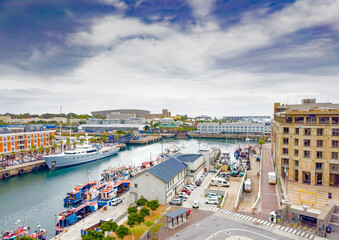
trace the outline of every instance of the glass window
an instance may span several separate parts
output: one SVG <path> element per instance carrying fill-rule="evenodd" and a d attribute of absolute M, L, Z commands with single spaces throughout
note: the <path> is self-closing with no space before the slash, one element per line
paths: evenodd
<path fill-rule="evenodd" d="M 317 140 L 317 147 L 323 147 L 323 140 Z"/>
<path fill-rule="evenodd" d="M 323 136 L 323 129 L 317 129 L 317 136 Z"/>
<path fill-rule="evenodd" d="M 283 148 L 283 154 L 288 154 L 288 148 Z"/>
<path fill-rule="evenodd" d="M 286 123 L 292 123 L 293 119 L 292 117 L 286 117 Z"/>
<path fill-rule="evenodd" d="M 316 169 L 322 169 L 322 163 L 316 163 Z"/>
<path fill-rule="evenodd" d="M 321 151 L 317 151 L 317 159 L 322 159 L 323 155 L 323 152 Z"/>
<path fill-rule="evenodd" d="M 304 151 L 304 158 L 310 158 L 310 151 Z"/>
<path fill-rule="evenodd" d="M 298 157 L 298 149 L 295 149 L 295 156 Z"/>
<path fill-rule="evenodd" d="M 288 145 L 289 141 L 289 138 L 283 138 L 283 144 Z"/>
<path fill-rule="evenodd" d="M 335 136 L 339 136 L 339 129 L 332 129 L 332 135 Z"/>
<path fill-rule="evenodd" d="M 310 147 L 310 140 L 309 139 L 305 139 L 304 142 L 304 147 Z"/>
<path fill-rule="evenodd" d="M 289 134 L 289 128 L 287 127 L 286 126 L 283 130 L 284 135 L 285 134 Z"/>
<path fill-rule="evenodd" d="M 295 130 L 295 134 L 298 135 L 299 135 L 299 128 L 296 128 Z"/>
<path fill-rule="evenodd" d="M 295 162 L 295 167 L 298 167 L 299 165 L 299 161 L 295 161 L 297 160 L 293 161 Z"/>
<path fill-rule="evenodd" d="M 338 148 L 338 147 L 339 143 L 338 145 L 339 141 L 337 140 L 333 140 L 332 143 L 332 148 Z"/>
<path fill-rule="evenodd" d="M 299 140 L 297 139 L 295 139 L 295 146 L 298 146 L 299 144 Z"/>
<path fill-rule="evenodd" d="M 306 136 L 310 136 L 311 134 L 311 129 L 309 128 L 305 128 L 304 131 L 304 135 Z"/>
<path fill-rule="evenodd" d="M 319 117 L 319 124 L 329 124 L 329 117 Z"/>
<path fill-rule="evenodd" d="M 312 116 L 308 116 L 306 119 L 306 123 L 309 124 L 316 124 L 316 118 L 313 114 Z"/>
<path fill-rule="evenodd" d="M 304 117 L 295 117 L 295 123 L 302 123 L 300 124 L 304 123 Z"/>
<path fill-rule="evenodd" d="M 339 117 L 332 117 L 332 124 L 339 124 Z"/>
<path fill-rule="evenodd" d="M 332 152 L 332 159 L 337 160 L 338 160 L 338 152 Z"/>

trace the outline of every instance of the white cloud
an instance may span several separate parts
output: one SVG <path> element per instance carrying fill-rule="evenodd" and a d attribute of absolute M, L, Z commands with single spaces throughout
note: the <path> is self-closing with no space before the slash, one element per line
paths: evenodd
<path fill-rule="evenodd" d="M 210 12 L 213 10 L 216 0 L 188 0 L 188 1 L 191 6 L 193 10 L 193 14 L 197 19 L 202 20 L 206 20 L 207 17 L 210 17 Z"/>

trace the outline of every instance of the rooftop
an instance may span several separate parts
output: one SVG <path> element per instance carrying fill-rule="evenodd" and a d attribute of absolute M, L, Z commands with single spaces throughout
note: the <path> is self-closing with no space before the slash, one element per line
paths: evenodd
<path fill-rule="evenodd" d="M 176 217 L 181 215 L 187 212 L 189 209 L 185 208 L 180 208 L 176 210 L 167 214 L 166 213 L 166 217 L 172 218 L 176 218 Z"/>
<path fill-rule="evenodd" d="M 177 157 L 175 157 L 179 160 L 183 162 L 193 162 L 200 158 L 203 155 L 199 154 L 188 154 L 186 155 L 182 155 Z"/>
<path fill-rule="evenodd" d="M 148 171 L 162 180 L 167 183 L 168 182 L 179 173 L 186 168 L 187 168 L 187 165 L 180 161 L 175 159 L 176 158 L 170 158 L 162 162 L 147 170 Z"/>

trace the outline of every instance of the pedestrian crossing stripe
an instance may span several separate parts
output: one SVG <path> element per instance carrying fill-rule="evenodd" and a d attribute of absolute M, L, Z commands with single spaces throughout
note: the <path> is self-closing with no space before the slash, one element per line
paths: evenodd
<path fill-rule="evenodd" d="M 295 234 L 297 231 L 298 230 L 295 230 L 291 233 Z"/>
<path fill-rule="evenodd" d="M 309 236 L 309 234 L 306 234 L 305 237 L 308 238 Z"/>
<path fill-rule="evenodd" d="M 293 230 L 294 229 L 291 229 L 287 232 L 291 233 Z"/>
<path fill-rule="evenodd" d="M 304 231 L 301 235 L 302 238 L 306 233 Z"/>

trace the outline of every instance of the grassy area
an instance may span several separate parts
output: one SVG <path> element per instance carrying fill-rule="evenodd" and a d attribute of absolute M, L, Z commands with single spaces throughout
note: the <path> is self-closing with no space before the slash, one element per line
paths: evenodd
<path fill-rule="evenodd" d="M 146 216 L 145 218 L 145 222 L 140 224 L 140 225 L 135 226 L 132 230 L 133 230 L 134 239 L 139 239 L 142 235 L 144 233 L 150 228 L 147 223 L 153 222 L 153 223 L 160 218 L 167 208 L 168 207 L 164 205 L 160 205 L 158 209 L 152 212 L 152 210 L 150 216 Z M 124 240 L 132 240 L 132 235 L 129 235 L 125 237 Z M 115 237 L 117 237 L 115 233 L 111 233 L 110 236 Z M 127 224 L 127 221 L 123 223 L 124 226 L 129 227 Z"/>

